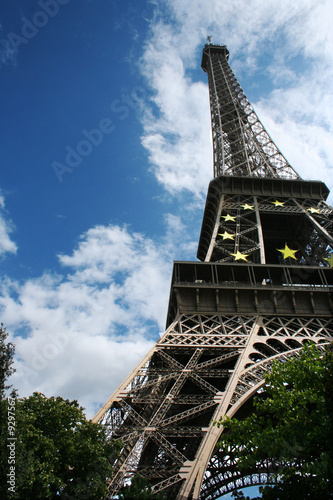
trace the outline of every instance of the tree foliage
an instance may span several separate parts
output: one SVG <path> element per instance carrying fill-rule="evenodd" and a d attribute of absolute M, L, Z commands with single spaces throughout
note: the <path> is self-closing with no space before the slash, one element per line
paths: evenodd
<path fill-rule="evenodd" d="M 325 499 L 333 498 L 332 487 L 333 465 L 333 355 L 327 350 L 324 355 L 313 346 L 305 346 L 299 356 L 292 358 L 285 362 L 278 361 L 273 364 L 271 372 L 266 374 L 264 390 L 262 397 L 258 396 L 254 402 L 255 413 L 243 420 L 231 419 L 222 419 L 216 424 L 225 428 L 219 444 L 223 448 L 236 446 L 236 454 L 238 466 L 243 473 L 257 469 L 260 464 L 268 464 L 280 482 L 273 487 L 261 487 L 262 498 L 270 500 L 277 499 L 282 500 L 291 498 L 300 500 L 318 498 Z M 243 498 L 239 493 L 237 498 Z"/>
<path fill-rule="evenodd" d="M 16 371 L 13 367 L 15 347 L 8 339 L 8 334 L 1 323 L 0 333 L 0 499 L 8 499 L 76 499 L 100 499 L 106 492 L 106 479 L 112 475 L 112 463 L 117 456 L 119 446 L 114 442 L 108 440 L 103 427 L 87 420 L 77 401 L 64 400 L 60 397 L 48 398 L 38 392 L 27 398 L 18 398 L 15 390 L 11 390 L 10 399 L 5 399 L 12 386 L 8 384 L 8 379 Z M 8 490 L 8 474 L 11 463 L 15 473 L 15 492 Z M 9 463 L 10 453 L 8 443 L 11 443 L 15 451 Z"/>
<path fill-rule="evenodd" d="M 106 494 L 106 478 L 112 474 L 110 459 L 114 458 L 117 452 L 116 444 L 108 442 L 103 427 L 87 420 L 81 408 L 76 401 L 65 400 L 60 397 L 47 398 L 38 392 L 27 398 L 16 400 L 16 484 L 15 493 L 8 494 L 7 485 L 1 484 L 1 498 L 23 499 L 51 499 L 55 498 L 74 499 L 99 499 Z"/>
<path fill-rule="evenodd" d="M 6 395 L 11 388 L 11 396 L 16 397 L 16 392 L 8 382 L 9 377 L 15 372 L 13 365 L 13 358 L 15 350 L 15 346 L 10 342 L 8 342 L 8 332 L 1 322 L 0 329 L 0 451 L 1 449 L 0 458 L 0 498 L 6 498 L 2 495 L 3 491 L 2 485 L 7 485 L 7 479 L 8 467 L 7 454 L 5 451 L 7 450 L 8 424 L 8 416 Z"/>
<path fill-rule="evenodd" d="M 13 358 L 15 351 L 15 347 L 13 343 L 7 341 L 8 337 L 8 334 L 3 324 L 1 322 L 0 329 L 0 400 L 4 400 L 6 393 L 12 386 L 7 384 L 8 379 L 15 371 L 12 365 L 14 364 Z"/>

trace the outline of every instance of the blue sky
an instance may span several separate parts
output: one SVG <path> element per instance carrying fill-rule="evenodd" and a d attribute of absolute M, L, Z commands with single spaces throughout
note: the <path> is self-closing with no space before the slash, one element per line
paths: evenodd
<path fill-rule="evenodd" d="M 330 1 L 242 0 L 233 1 L 201 0 L 113 1 L 109 0 L 2 0 L 0 8 L 0 94 L 1 120 L 0 235 L 1 275 L 0 302 L 1 318 L 16 345 L 16 372 L 12 381 L 23 397 L 35 391 L 79 400 L 91 417 L 158 338 L 164 328 L 173 260 L 194 260 L 207 187 L 212 175 L 210 119 L 206 76 L 200 68 L 201 52 L 207 35 L 212 35 L 214 43 L 228 44 L 231 65 L 266 128 L 294 168 L 306 179 L 320 179 L 333 186 L 332 110 L 333 36 L 331 28 L 333 5 Z"/>

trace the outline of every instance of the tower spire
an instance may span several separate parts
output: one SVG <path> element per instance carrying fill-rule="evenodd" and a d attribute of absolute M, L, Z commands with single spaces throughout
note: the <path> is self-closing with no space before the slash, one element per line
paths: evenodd
<path fill-rule="evenodd" d="M 202 68 L 208 75 L 213 142 L 214 160 L 214 178 L 221 174 L 228 175 L 258 176 L 265 177 L 278 177 L 292 179 L 300 177 L 290 165 L 274 143 L 262 124 L 241 87 L 228 63 L 229 51 L 225 45 L 209 45 L 204 47 L 202 61 Z"/>

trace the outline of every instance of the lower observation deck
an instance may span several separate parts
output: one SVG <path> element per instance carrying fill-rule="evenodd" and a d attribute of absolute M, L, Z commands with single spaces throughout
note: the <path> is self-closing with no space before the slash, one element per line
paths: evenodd
<path fill-rule="evenodd" d="M 195 311 L 201 313 L 241 314 L 276 315 L 331 316 L 333 312 L 333 303 L 331 295 L 333 291 L 333 269 L 315 266 L 299 266 L 228 263 L 174 262 L 167 321 L 167 328 L 178 314 L 184 314 Z"/>

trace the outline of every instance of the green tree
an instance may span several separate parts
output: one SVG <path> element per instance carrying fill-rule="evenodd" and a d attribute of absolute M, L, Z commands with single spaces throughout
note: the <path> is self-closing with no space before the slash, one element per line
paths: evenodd
<path fill-rule="evenodd" d="M 13 343 L 7 341 L 8 337 L 8 334 L 2 322 L 0 328 L 0 400 L 2 401 L 5 399 L 7 391 L 13 386 L 7 384 L 9 378 L 15 371 L 12 365 L 14 364 L 13 358 L 15 351 L 15 347 Z M 13 394 L 15 394 L 15 389 Z"/>
<path fill-rule="evenodd" d="M 17 398 L 16 390 L 12 389 L 9 398 L 5 398 L 12 386 L 8 384 L 8 378 L 16 371 L 13 367 L 14 345 L 8 341 L 8 334 L 1 323 L 0 333 L 0 499 L 8 499 L 76 499 L 99 499 L 106 494 L 106 479 L 112 475 L 112 464 L 118 453 L 119 445 L 107 439 L 104 428 L 87 420 L 77 401 L 64 400 L 60 397 L 48 398 L 36 392 L 28 398 Z M 9 492 L 8 475 L 11 457 L 15 473 L 15 487 Z M 9 443 L 13 445 L 14 451 L 10 456 Z M 16 440 L 9 440 L 12 436 Z"/>
<path fill-rule="evenodd" d="M 0 494 L 3 489 L 7 490 L 8 459 L 6 451 L 7 451 L 8 437 L 8 409 L 6 396 L 11 388 L 11 396 L 15 398 L 16 394 L 15 389 L 12 389 L 12 385 L 8 384 L 8 378 L 16 371 L 13 367 L 13 358 L 15 350 L 15 346 L 10 342 L 8 342 L 8 334 L 3 324 L 1 322 L 0 329 L 0 451 L 1 449 L 0 458 Z"/>
<path fill-rule="evenodd" d="M 43 394 L 35 393 L 28 398 L 16 400 L 16 409 L 17 422 L 16 431 L 17 435 L 16 448 L 16 492 L 9 498 L 28 499 L 51 499 L 60 497 L 66 499 L 99 499 L 106 494 L 106 479 L 112 475 L 112 468 L 111 464 L 117 453 L 117 447 L 114 443 L 107 440 L 104 428 L 100 425 L 87 420 L 82 409 L 76 401 L 65 400 L 60 397 L 46 398 Z"/>
<path fill-rule="evenodd" d="M 254 403 L 254 413 L 244 420 L 230 419 L 220 419 L 217 425 L 223 425 L 225 429 L 219 442 L 220 447 L 236 447 L 236 455 L 239 469 L 244 473 L 255 470 L 260 464 L 269 463 L 281 482 L 273 487 L 267 486 L 259 488 L 262 496 L 266 500 L 325 499 L 333 498 L 332 488 L 333 454 L 333 355 L 327 350 L 324 355 L 313 346 L 305 346 L 298 357 L 292 358 L 285 362 L 278 361 L 273 364 L 271 372 L 266 374 L 264 390 L 261 396 L 256 397 Z M 236 497 L 243 498 L 239 493 Z"/>

